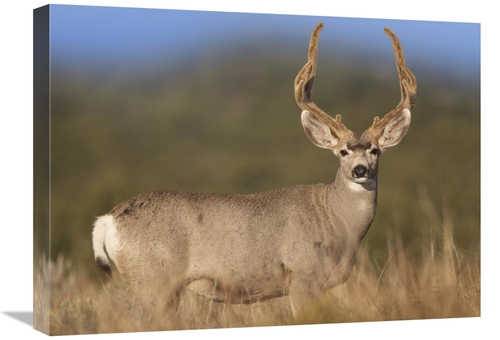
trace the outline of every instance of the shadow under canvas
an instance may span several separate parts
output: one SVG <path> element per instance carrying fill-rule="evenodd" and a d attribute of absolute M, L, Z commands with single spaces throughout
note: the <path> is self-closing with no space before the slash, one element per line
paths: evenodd
<path fill-rule="evenodd" d="M 29 311 L 30 312 L 20 311 L 22 312 L 16 311 L 18 312 L 2 312 L 2 313 L 22 322 L 27 325 L 33 327 L 33 312 Z"/>

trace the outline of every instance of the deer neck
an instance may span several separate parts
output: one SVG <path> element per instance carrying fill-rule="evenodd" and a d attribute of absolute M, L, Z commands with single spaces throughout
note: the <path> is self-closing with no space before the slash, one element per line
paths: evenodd
<path fill-rule="evenodd" d="M 362 239 L 368 230 L 375 216 L 377 204 L 377 178 L 375 177 L 369 185 L 355 183 L 351 181 L 342 173 L 340 168 L 337 173 L 335 181 L 329 184 L 328 192 L 330 209 L 335 221 L 336 226 L 346 230 L 351 235 L 356 238 Z"/>

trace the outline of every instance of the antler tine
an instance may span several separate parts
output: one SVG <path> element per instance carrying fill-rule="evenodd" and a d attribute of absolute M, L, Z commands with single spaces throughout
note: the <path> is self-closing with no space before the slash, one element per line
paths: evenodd
<path fill-rule="evenodd" d="M 382 132 L 386 125 L 390 123 L 402 110 L 406 109 L 410 110 L 414 106 L 416 99 L 416 95 L 417 85 L 416 78 L 406 65 L 403 51 L 399 39 L 390 28 L 384 28 L 384 32 L 391 38 L 400 82 L 401 99 L 398 105 L 383 118 L 375 117 L 372 125 L 370 129 L 378 136 Z"/>
<path fill-rule="evenodd" d="M 332 129 L 339 137 L 344 134 L 352 134 L 341 122 L 341 116 L 339 115 L 334 119 L 318 107 L 312 100 L 312 90 L 317 68 L 317 61 L 319 38 L 319 34 L 323 27 L 323 23 L 319 22 L 316 26 L 311 35 L 308 52 L 308 60 L 296 77 L 294 83 L 296 101 L 299 107 L 312 113 L 317 118 Z"/>

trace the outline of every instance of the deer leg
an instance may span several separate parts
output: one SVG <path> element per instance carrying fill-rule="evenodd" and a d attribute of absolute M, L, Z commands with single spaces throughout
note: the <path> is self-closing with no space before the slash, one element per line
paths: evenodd
<path fill-rule="evenodd" d="M 320 288 L 315 286 L 310 280 L 297 280 L 291 283 L 290 290 L 290 299 L 293 318 L 296 319 L 298 315 L 306 310 L 308 306 L 315 302 L 321 290 Z"/>

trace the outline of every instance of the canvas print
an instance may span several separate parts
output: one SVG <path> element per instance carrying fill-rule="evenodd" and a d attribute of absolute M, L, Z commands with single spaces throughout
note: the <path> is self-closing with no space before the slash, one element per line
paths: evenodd
<path fill-rule="evenodd" d="M 53 335 L 245 327 L 469 317 L 480 317 L 480 212 L 479 165 L 480 149 L 479 24 L 285 15 L 53 5 L 34 10 L 34 328 Z"/>

